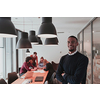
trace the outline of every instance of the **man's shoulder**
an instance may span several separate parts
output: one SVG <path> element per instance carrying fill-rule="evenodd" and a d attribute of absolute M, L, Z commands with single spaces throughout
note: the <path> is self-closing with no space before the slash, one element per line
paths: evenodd
<path fill-rule="evenodd" d="M 33 55 L 30 55 L 30 57 L 33 57 Z"/>
<path fill-rule="evenodd" d="M 50 62 L 46 64 L 48 65 L 53 65 L 50 63 Z"/>
<path fill-rule="evenodd" d="M 25 61 L 23 64 L 23 66 L 27 64 Z"/>
<path fill-rule="evenodd" d="M 34 59 L 33 55 L 30 55 L 31 58 Z"/>
<path fill-rule="evenodd" d="M 67 54 L 65 55 L 64 55 L 60 58 L 63 59 L 67 56 L 69 55 Z"/>
<path fill-rule="evenodd" d="M 83 54 L 79 52 L 76 53 L 78 53 L 80 58 L 88 59 L 88 57 Z"/>
<path fill-rule="evenodd" d="M 62 56 L 63 58 L 67 56 L 69 54 L 64 55 Z"/>
<path fill-rule="evenodd" d="M 25 64 L 26 64 L 26 62 L 22 63 Z"/>

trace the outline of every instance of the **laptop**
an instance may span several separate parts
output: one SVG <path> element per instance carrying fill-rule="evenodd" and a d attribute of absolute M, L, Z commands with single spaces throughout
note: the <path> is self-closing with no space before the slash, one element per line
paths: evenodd
<path fill-rule="evenodd" d="M 44 77 L 42 76 L 38 76 L 35 78 L 35 82 L 42 82 Z"/>

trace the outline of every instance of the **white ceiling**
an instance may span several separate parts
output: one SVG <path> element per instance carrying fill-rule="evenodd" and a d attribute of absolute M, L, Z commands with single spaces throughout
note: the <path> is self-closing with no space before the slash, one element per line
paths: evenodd
<path fill-rule="evenodd" d="M 81 29 L 85 27 L 85 26 L 89 21 L 93 19 L 93 17 L 52 17 L 52 22 L 56 28 L 57 34 L 66 34 L 73 35 L 77 35 L 78 32 L 82 30 Z M 35 30 L 37 35 L 38 33 L 38 31 L 42 21 L 42 17 L 12 17 L 12 21 L 16 28 L 21 30 L 24 31 L 28 32 L 28 34 L 30 30 Z"/>

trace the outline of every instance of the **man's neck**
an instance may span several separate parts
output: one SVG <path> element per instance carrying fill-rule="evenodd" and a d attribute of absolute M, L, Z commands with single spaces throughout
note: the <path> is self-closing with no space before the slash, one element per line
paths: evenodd
<path fill-rule="evenodd" d="M 75 52 L 76 50 L 72 51 L 69 51 L 69 54 L 71 54 Z"/>
<path fill-rule="evenodd" d="M 70 50 L 68 53 L 69 55 L 73 55 L 78 51 L 76 50 L 72 52 Z"/>

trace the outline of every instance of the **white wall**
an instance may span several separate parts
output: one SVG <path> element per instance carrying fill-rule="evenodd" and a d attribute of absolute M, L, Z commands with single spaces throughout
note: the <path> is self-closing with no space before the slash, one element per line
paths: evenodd
<path fill-rule="evenodd" d="M 18 61 L 18 65 L 20 68 L 25 61 L 26 56 L 25 51 L 27 50 L 23 49 L 19 49 L 18 56 L 19 57 Z"/>
<path fill-rule="evenodd" d="M 59 61 L 61 57 L 62 56 L 68 53 L 67 42 L 67 38 L 72 34 L 68 34 L 62 33 L 63 34 L 58 34 L 59 45 L 57 46 L 45 46 L 45 45 L 40 46 L 32 45 L 32 49 L 28 49 L 30 50 L 30 55 L 34 53 L 32 52 L 37 52 L 38 58 L 38 62 L 40 60 L 40 56 L 41 58 L 42 56 L 50 62 L 53 61 L 57 63 L 59 63 Z M 30 56 L 25 54 L 25 50 L 23 50 L 23 56 L 22 54 L 23 60 L 21 61 L 25 61 L 25 57 L 28 56 Z M 43 43 L 44 44 L 45 38 L 41 38 L 41 39 Z"/>

